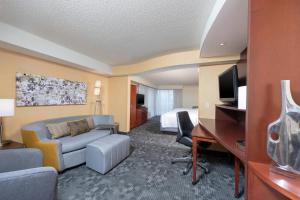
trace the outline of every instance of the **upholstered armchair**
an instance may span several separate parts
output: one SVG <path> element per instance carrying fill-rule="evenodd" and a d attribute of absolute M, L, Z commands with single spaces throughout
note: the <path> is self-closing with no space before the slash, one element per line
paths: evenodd
<path fill-rule="evenodd" d="M 37 149 L 14 149 L 10 150 L 0 150 L 0 199 L 11 200 L 51 200 L 56 199 L 57 171 L 51 167 L 42 167 L 43 157 L 41 151 Z"/>

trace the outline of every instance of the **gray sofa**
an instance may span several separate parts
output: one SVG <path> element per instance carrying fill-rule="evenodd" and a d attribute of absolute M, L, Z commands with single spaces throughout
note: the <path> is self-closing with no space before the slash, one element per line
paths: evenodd
<path fill-rule="evenodd" d="M 40 150 L 34 149 L 15 149 L 11 150 L 0 150 L 0 199 L 11 200 L 51 200 L 56 199 L 57 171 L 51 167 L 42 167 L 42 154 Z"/>
<path fill-rule="evenodd" d="M 26 146 L 27 147 L 40 149 L 44 155 L 44 166 L 51 166 L 55 168 L 59 171 L 84 163 L 86 161 L 85 156 L 86 145 L 100 138 L 111 134 L 111 130 L 98 130 L 94 129 L 86 133 L 75 136 L 74 137 L 68 136 L 57 139 L 51 139 L 50 134 L 46 125 L 52 123 L 58 123 L 66 121 L 71 121 L 83 119 L 88 117 L 92 117 L 94 122 L 95 126 L 111 124 L 112 126 L 114 123 L 113 116 L 109 115 L 91 115 L 87 116 L 80 116 L 61 118 L 41 121 L 29 124 L 22 127 L 22 135 L 23 141 Z"/>

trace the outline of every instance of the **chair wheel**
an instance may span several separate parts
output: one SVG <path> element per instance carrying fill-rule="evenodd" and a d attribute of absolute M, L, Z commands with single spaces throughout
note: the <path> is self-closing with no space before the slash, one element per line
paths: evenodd
<path fill-rule="evenodd" d="M 206 175 L 207 174 L 209 173 L 209 169 L 205 169 L 204 171 Z"/>
<path fill-rule="evenodd" d="M 187 175 L 188 173 L 185 169 L 183 172 L 183 175 Z"/>
<path fill-rule="evenodd" d="M 172 161 L 171 160 L 171 164 L 174 164 L 176 162 Z"/>

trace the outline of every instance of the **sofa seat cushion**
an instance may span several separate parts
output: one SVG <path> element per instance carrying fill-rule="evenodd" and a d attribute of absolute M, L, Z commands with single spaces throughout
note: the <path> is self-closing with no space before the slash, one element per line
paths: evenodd
<path fill-rule="evenodd" d="M 81 149 L 86 147 L 86 145 L 102 137 L 106 136 L 110 134 L 110 130 L 92 130 L 86 133 L 71 137 L 72 136 L 68 136 L 57 139 L 58 140 L 62 143 L 62 153 L 66 153 Z"/>

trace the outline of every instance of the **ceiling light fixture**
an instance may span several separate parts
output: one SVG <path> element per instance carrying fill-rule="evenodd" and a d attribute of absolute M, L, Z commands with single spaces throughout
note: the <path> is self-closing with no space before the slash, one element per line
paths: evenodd
<path fill-rule="evenodd" d="M 223 46 L 225 45 L 225 43 L 221 43 L 218 45 Z"/>

